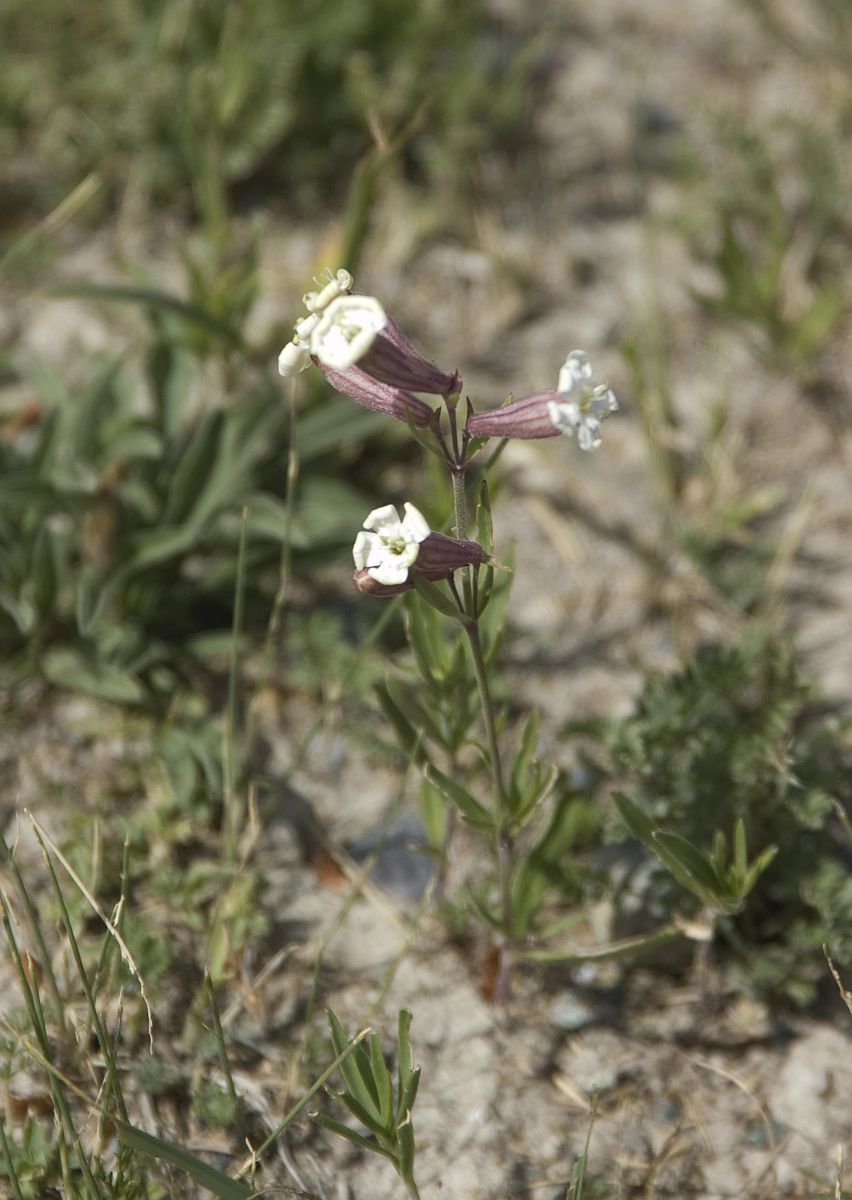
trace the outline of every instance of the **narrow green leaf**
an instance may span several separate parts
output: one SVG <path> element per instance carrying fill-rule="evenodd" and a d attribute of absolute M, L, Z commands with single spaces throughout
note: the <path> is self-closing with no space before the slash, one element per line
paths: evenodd
<path fill-rule="evenodd" d="M 188 524 L 178 526 L 164 526 L 142 533 L 134 540 L 131 553 L 123 569 L 127 575 L 185 555 L 197 541 L 201 531 Z"/>
<path fill-rule="evenodd" d="M 620 814 L 631 835 L 652 849 L 656 849 L 653 838 L 655 830 L 653 823 L 642 810 L 622 793 L 617 792 L 613 794 L 613 798 Z"/>
<path fill-rule="evenodd" d="M 223 1200 L 242 1200 L 251 1195 L 251 1189 L 246 1185 L 227 1175 L 165 1139 L 146 1133 L 130 1123 L 113 1117 L 119 1140 L 131 1149 L 149 1157 L 169 1164 L 185 1172 L 199 1185 Z"/>
<path fill-rule="evenodd" d="M 347 399 L 331 393 L 324 396 L 321 402 L 299 417 L 298 436 L 300 461 L 305 464 L 322 457 L 338 447 L 344 447 L 351 452 L 353 447 L 385 428 L 387 421 L 382 415 L 361 408 Z"/>
<path fill-rule="evenodd" d="M 377 1034 L 372 1034 L 369 1040 L 369 1048 L 372 1077 L 378 1096 L 379 1109 L 384 1128 L 389 1134 L 393 1129 L 394 1124 L 393 1101 L 393 1089 L 391 1077 L 384 1059 L 380 1040 Z"/>
<path fill-rule="evenodd" d="M 559 775 L 559 768 L 553 763 L 545 772 L 536 768 L 535 775 L 515 811 L 513 827 L 517 829 L 523 825 L 530 814 L 550 793 L 554 786 Z"/>
<path fill-rule="evenodd" d="M 510 803 L 514 811 L 519 807 L 522 797 L 527 788 L 529 774 L 537 747 L 539 730 L 539 714 L 537 710 L 532 710 L 525 725 L 520 745 L 513 764 L 510 782 Z"/>
<path fill-rule="evenodd" d="M 383 713 L 390 724 L 403 751 L 412 758 L 415 763 L 422 765 L 426 760 L 426 755 L 422 745 L 422 740 L 414 726 L 392 694 L 386 682 L 384 686 L 380 685 L 376 688 L 376 696 Z"/>
<path fill-rule="evenodd" d="M 163 310 L 178 316 L 193 324 L 198 325 L 237 346 L 243 343 L 238 331 L 200 307 L 186 302 L 165 292 L 152 288 L 79 283 L 63 285 L 52 289 L 50 294 L 102 301 L 137 304 L 157 310 Z"/>
<path fill-rule="evenodd" d="M 425 775 L 421 781 L 420 802 L 420 811 L 429 844 L 434 850 L 443 851 L 447 827 L 447 813 L 446 800 L 443 794 Z"/>
<path fill-rule="evenodd" d="M 744 821 L 740 816 L 735 823 L 733 842 L 733 863 L 738 879 L 742 881 L 746 878 L 748 867 L 747 844 L 747 835 Z"/>
<path fill-rule="evenodd" d="M 144 699 L 145 693 L 141 684 L 133 675 L 108 663 L 85 659 L 81 654 L 71 648 L 57 647 L 46 653 L 42 661 L 42 667 L 45 675 L 51 682 L 60 687 L 82 692 L 118 703 L 137 704 Z"/>
<path fill-rule="evenodd" d="M 409 1035 L 413 1017 L 410 1011 L 403 1009 L 399 1011 L 397 1052 L 398 1062 L 398 1098 L 396 1118 L 397 1125 L 402 1121 L 406 1113 L 413 1108 L 420 1077 L 420 1068 L 413 1068 L 411 1044 Z"/>
<path fill-rule="evenodd" d="M 848 306 L 848 301 L 841 286 L 833 285 L 823 289 L 801 319 L 795 323 L 793 331 L 793 351 L 796 357 L 803 361 L 818 351 L 828 337 Z"/>
<path fill-rule="evenodd" d="M 458 620 L 462 618 L 459 608 L 452 598 L 445 593 L 435 584 L 413 570 L 410 576 L 418 595 L 429 605 L 444 615 Z"/>
<path fill-rule="evenodd" d="M 458 784 L 433 764 L 427 768 L 427 776 L 449 800 L 455 804 L 468 822 L 478 828 L 493 830 L 495 826 L 495 819 L 462 785 Z"/>
<path fill-rule="evenodd" d="M 62 534 L 47 524 L 43 524 L 39 529 L 33 546 L 31 572 L 32 598 L 36 609 L 40 615 L 48 615 L 53 611 L 61 583 L 62 567 L 61 561 L 62 555 L 60 541 Z"/>
<path fill-rule="evenodd" d="M 421 740 L 424 733 L 439 745 L 445 745 L 445 738 L 442 728 L 425 706 L 420 703 L 416 693 L 418 688 L 422 692 L 422 684 L 419 683 L 409 690 L 403 689 L 395 679 L 388 677 L 385 683 L 386 691 L 398 710 L 402 713 L 410 724 L 415 736 Z M 410 754 L 414 748 L 413 744 L 405 747 Z M 427 757 L 424 752 L 423 759 Z"/>
<path fill-rule="evenodd" d="M 361 1111 L 369 1118 L 367 1122 L 372 1129 L 374 1123 L 379 1129 L 383 1128 L 382 1117 L 379 1105 L 378 1095 L 373 1085 L 370 1058 L 363 1046 L 359 1045 L 348 1058 L 341 1063 L 340 1072 L 351 1095 Z M 341 1054 L 346 1046 L 348 1040 L 341 1024 L 332 1010 L 326 1009 L 332 1033 L 332 1041 L 336 1054 Z"/>
<path fill-rule="evenodd" d="M 677 834 L 657 830 L 654 834 L 653 841 L 667 865 L 675 862 L 688 877 L 704 892 L 711 897 L 722 897 L 725 891 L 723 882 L 719 877 L 710 860 L 686 839 Z"/>
<path fill-rule="evenodd" d="M 208 485 L 219 450 L 226 417 L 220 408 L 204 414 L 193 431 L 188 444 L 172 474 L 161 520 L 163 525 L 177 525 L 186 521 L 196 504 L 199 496 Z"/>
<path fill-rule="evenodd" d="M 359 1103 L 350 1091 L 337 1092 L 327 1087 L 328 1094 L 349 1109 L 353 1116 L 370 1131 L 378 1137 L 385 1136 L 386 1131 L 379 1117 Z"/>
<path fill-rule="evenodd" d="M 76 620 L 78 631 L 83 638 L 88 638 L 96 627 L 112 591 L 104 580 L 101 571 L 88 564 L 82 567 L 78 576 L 75 597 Z"/>
<path fill-rule="evenodd" d="M 396 1165 L 396 1160 L 393 1154 L 383 1148 L 374 1140 L 364 1136 L 353 1130 L 344 1124 L 324 1114 L 316 1113 L 311 1115 L 311 1120 L 318 1125 L 342 1137 L 365 1150 L 377 1153 L 387 1158 Z"/>
<path fill-rule="evenodd" d="M 12 1190 L 13 1200 L 24 1200 L 23 1194 L 15 1165 L 11 1146 L 6 1135 L 5 1121 L 0 1116 L 0 1140 L 2 1147 L 5 1169 L 8 1174 Z"/>
<path fill-rule="evenodd" d="M 712 848 L 710 860 L 720 880 L 724 877 L 727 863 L 727 841 L 722 830 L 717 829 L 713 834 Z"/>
<path fill-rule="evenodd" d="M 413 1177 L 415 1150 L 415 1144 L 413 1128 L 410 1112 L 409 1111 L 397 1129 L 397 1141 L 399 1154 L 398 1167 L 399 1174 L 404 1181 L 411 1181 Z"/>
<path fill-rule="evenodd" d="M 489 492 L 487 481 L 483 478 L 480 483 L 478 503 L 476 513 L 477 539 L 489 558 L 493 553 L 493 526 Z"/>
<path fill-rule="evenodd" d="M 243 1164 L 237 1175 L 245 1174 L 287 1127 L 292 1123 L 316 1092 L 325 1085 L 328 1079 L 338 1070 L 345 1058 L 349 1056 L 367 1035 L 369 1030 L 365 1029 L 344 1046 L 343 1052 L 337 1054 L 334 1060 L 321 1074 L 302 1097 L 296 1102 L 263 1142 Z"/>
<path fill-rule="evenodd" d="M 421 1077 L 421 1068 L 417 1067 L 412 1070 L 406 1086 L 399 1098 L 399 1107 L 401 1112 L 404 1113 L 413 1109 L 418 1091 Z"/>
<path fill-rule="evenodd" d="M 450 668 L 450 659 L 447 640 L 444 634 L 444 628 L 439 616 L 432 607 L 416 598 L 407 606 L 404 616 L 406 634 L 416 658 L 421 675 L 426 679 L 436 680 L 446 675 Z"/>
<path fill-rule="evenodd" d="M 567 951 L 540 946 L 517 950 L 517 956 L 523 960 L 545 962 L 558 962 L 575 964 L 632 958 L 641 953 L 654 949 L 685 936 L 682 928 L 672 922 L 650 933 L 626 938 L 608 944 L 579 951 Z"/>
<path fill-rule="evenodd" d="M 745 898 L 753 889 L 759 878 L 770 865 L 778 853 L 778 846 L 772 845 L 763 850 L 747 869 L 740 890 L 741 898 Z"/>

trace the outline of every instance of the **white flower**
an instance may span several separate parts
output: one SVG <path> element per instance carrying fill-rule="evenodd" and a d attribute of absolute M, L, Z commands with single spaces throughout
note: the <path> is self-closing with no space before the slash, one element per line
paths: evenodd
<path fill-rule="evenodd" d="M 360 295 L 344 295 L 333 300 L 325 309 L 318 323 L 311 333 L 310 351 L 326 366 L 334 370 L 343 371 L 354 365 L 369 349 L 378 334 L 387 323 L 387 316 L 380 302 L 372 297 Z"/>
<path fill-rule="evenodd" d="M 353 548 L 353 559 L 357 570 L 367 569 L 369 575 L 380 584 L 391 585 L 403 583 L 407 580 L 410 568 L 417 559 L 420 552 L 420 545 L 431 533 L 429 525 L 416 507 L 406 501 L 403 507 L 404 515 L 401 520 L 394 505 L 387 505 L 371 511 L 363 521 L 364 529 L 357 535 Z"/>
<path fill-rule="evenodd" d="M 578 442 L 581 448 L 588 451 L 596 450 L 601 444 L 600 423 L 619 408 L 614 392 L 607 386 L 595 382 L 587 356 L 581 351 L 576 350 L 571 352 L 560 370 L 557 389 L 562 398 L 557 401 L 549 401 L 548 414 L 553 425 L 560 432 L 570 435 L 576 433 Z"/>
<path fill-rule="evenodd" d="M 295 331 L 293 339 L 282 349 L 278 359 L 279 374 L 288 377 L 298 374 L 310 365 L 311 347 L 311 336 L 319 323 L 321 315 L 332 301 L 344 295 L 351 288 L 353 281 L 351 274 L 345 269 L 339 269 L 334 276 L 329 272 L 315 281 L 321 286 L 319 291 L 305 293 L 303 302 L 308 310 L 308 315 L 297 321 L 294 327 Z"/>

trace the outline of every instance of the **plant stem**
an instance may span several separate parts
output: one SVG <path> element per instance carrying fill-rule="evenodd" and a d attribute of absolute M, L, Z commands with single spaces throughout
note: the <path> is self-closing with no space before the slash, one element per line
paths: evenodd
<path fill-rule="evenodd" d="M 482 647 L 474 597 L 475 568 L 471 566 L 464 572 L 464 607 L 468 618 L 463 624 L 469 643 L 480 700 L 490 762 L 496 822 L 496 851 L 504 941 L 499 950 L 499 961 L 494 999 L 504 999 L 508 991 L 509 973 L 509 942 L 512 918 L 511 880 L 514 858 L 513 841 L 508 829 L 508 802 L 496 725 L 495 711 L 488 680 L 488 671 Z M 458 463 L 451 471 L 454 505 L 454 533 L 457 538 L 464 539 L 467 531 L 466 508 L 465 463 Z"/>
<path fill-rule="evenodd" d="M 494 998 L 499 1001 L 507 998 L 509 981 L 512 913 L 511 881 L 514 858 L 513 840 L 508 829 L 508 802 L 497 735 L 495 713 L 487 676 L 487 667 L 482 650 L 478 622 L 474 619 L 463 623 L 469 641 L 480 698 L 490 760 L 496 819 L 495 847 L 498 872 L 503 941 L 499 948 L 499 958 Z"/>
<path fill-rule="evenodd" d="M 508 807 L 499 746 L 496 729 L 496 722 L 493 702 L 488 682 L 487 669 L 482 649 L 478 622 L 473 619 L 465 622 L 464 626 L 471 649 L 475 675 L 479 692 L 491 767 L 495 806 L 501 832 L 507 821 Z"/>

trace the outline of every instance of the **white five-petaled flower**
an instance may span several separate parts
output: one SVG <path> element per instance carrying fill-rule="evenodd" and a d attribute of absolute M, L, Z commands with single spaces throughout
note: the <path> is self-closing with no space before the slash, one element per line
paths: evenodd
<path fill-rule="evenodd" d="M 333 300 L 326 308 L 310 335 L 310 349 L 323 365 L 337 371 L 344 371 L 358 362 L 370 348 L 379 332 L 386 326 L 388 318 L 385 310 L 377 299 L 363 295 L 343 295 Z"/>
<path fill-rule="evenodd" d="M 588 359 L 584 352 L 576 350 L 571 352 L 560 370 L 557 388 L 559 399 L 549 401 L 548 414 L 555 429 L 564 434 L 576 434 L 578 443 L 582 449 L 589 451 L 597 449 L 601 445 L 600 423 L 619 408 L 617 399 L 609 387 L 594 380 Z"/>
<path fill-rule="evenodd" d="M 381 584 L 392 585 L 404 583 L 408 578 L 409 570 L 419 556 L 421 543 L 430 535 L 431 530 L 424 517 L 414 505 L 406 501 L 403 507 L 404 514 L 401 519 L 394 505 L 385 505 L 370 512 L 364 520 L 364 529 L 357 535 L 353 548 L 353 558 L 357 570 L 367 570 L 369 576 Z"/>

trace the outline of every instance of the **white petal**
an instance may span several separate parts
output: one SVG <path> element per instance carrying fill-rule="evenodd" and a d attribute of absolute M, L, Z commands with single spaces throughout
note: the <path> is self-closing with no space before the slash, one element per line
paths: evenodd
<path fill-rule="evenodd" d="M 619 410 L 618 401 L 613 391 L 609 388 L 605 386 L 599 386 L 595 390 L 590 403 L 590 411 L 597 417 L 602 419 Z"/>
<path fill-rule="evenodd" d="M 407 538 L 411 538 L 417 543 L 421 542 L 430 535 L 431 530 L 425 518 L 415 506 L 409 502 L 403 504 L 404 516 L 402 523 L 402 529 Z"/>
<path fill-rule="evenodd" d="M 580 448 L 586 451 L 592 451 L 597 449 L 601 445 L 600 424 L 594 417 L 586 417 L 580 425 L 577 436 Z"/>
<path fill-rule="evenodd" d="M 380 540 L 376 534 L 361 530 L 357 536 L 353 548 L 353 557 L 356 569 L 360 570 L 369 565 L 371 559 L 375 554 L 376 547 L 381 545 Z"/>
<path fill-rule="evenodd" d="M 389 504 L 371 511 L 364 519 L 362 523 L 365 529 L 392 536 L 399 534 L 401 524 L 399 516 L 395 506 Z"/>
<path fill-rule="evenodd" d="M 397 552 L 392 553 L 394 560 L 403 564 L 407 567 L 411 566 L 418 558 L 420 551 L 420 543 L 411 541 L 407 543 L 404 549 L 401 553 Z"/>
<path fill-rule="evenodd" d="M 281 351 L 278 358 L 278 370 L 280 375 L 284 377 L 291 377 L 306 369 L 310 364 L 310 352 L 308 347 L 291 341 Z"/>
<path fill-rule="evenodd" d="M 572 435 L 581 423 L 581 414 L 577 404 L 567 400 L 563 402 L 550 401 L 548 405 L 548 416 L 553 426 L 563 434 Z"/>
<path fill-rule="evenodd" d="M 569 353 L 559 373 L 557 390 L 566 395 L 571 395 L 575 389 L 585 384 L 591 384 L 592 378 L 591 367 L 587 356 L 583 351 L 575 350 Z"/>
<path fill-rule="evenodd" d="M 311 336 L 311 350 L 323 364 L 335 370 L 346 370 L 357 362 L 368 350 L 378 333 L 387 324 L 387 316 L 380 303 L 372 297 L 344 295 L 332 301 L 325 310 L 322 317 Z"/>
<path fill-rule="evenodd" d="M 385 560 L 381 565 L 369 568 L 368 573 L 373 579 L 382 584 L 391 585 L 402 583 L 408 579 L 408 566 L 398 558 Z"/>
<path fill-rule="evenodd" d="M 301 318 L 296 322 L 294 326 L 298 340 L 307 343 L 320 318 L 317 314 L 312 313 L 306 317 Z"/>

